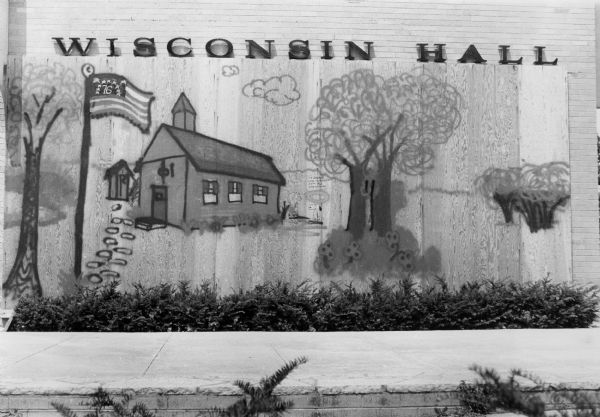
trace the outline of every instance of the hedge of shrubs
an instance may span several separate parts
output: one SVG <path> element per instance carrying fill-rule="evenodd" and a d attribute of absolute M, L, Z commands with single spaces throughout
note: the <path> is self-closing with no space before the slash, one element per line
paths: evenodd
<path fill-rule="evenodd" d="M 132 291 L 124 292 L 118 290 L 115 284 L 93 289 L 80 288 L 72 294 L 55 297 L 23 297 L 16 306 L 14 319 L 10 331 L 116 331 L 129 332 L 190 331 L 350 331 L 391 330 L 493 329 L 502 328 L 564 328 L 589 327 L 594 321 L 599 310 L 598 289 L 544 281 L 522 284 L 511 282 L 475 282 L 466 284 L 457 289 L 450 289 L 442 282 L 436 285 L 419 289 L 409 280 L 403 280 L 393 286 L 377 280 L 371 283 L 370 291 L 360 292 L 351 286 L 341 287 L 334 285 L 324 288 L 307 285 L 294 285 L 282 282 L 260 285 L 249 291 L 220 296 L 207 284 L 193 290 L 187 282 L 176 285 L 165 284 L 151 287 L 135 285 Z"/>

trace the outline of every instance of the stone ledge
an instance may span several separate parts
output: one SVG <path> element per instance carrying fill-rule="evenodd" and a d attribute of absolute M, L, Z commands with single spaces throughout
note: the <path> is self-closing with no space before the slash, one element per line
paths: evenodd
<path fill-rule="evenodd" d="M 0 410 L 20 410 L 22 417 L 57 417 L 49 404 L 53 401 L 62 402 L 83 412 L 81 403 L 100 386 L 115 395 L 124 391 L 132 395 L 132 401 L 142 401 L 160 417 L 197 417 L 213 407 L 225 407 L 235 402 L 240 390 L 232 382 L 239 379 L 255 382 L 272 373 L 287 360 L 303 355 L 309 356 L 309 362 L 295 370 L 275 392 L 295 402 L 291 415 L 302 417 L 352 417 L 417 416 L 434 415 L 434 407 L 451 409 L 458 405 L 456 389 L 461 380 L 470 381 L 477 376 L 467 368 L 473 364 L 494 368 L 504 375 L 512 368 L 521 368 L 531 372 L 549 383 L 566 385 L 569 390 L 583 389 L 600 392 L 600 328 L 590 329 L 458 331 L 434 332 L 292 333 L 153 333 L 127 334 L 95 333 L 4 333 L 0 338 Z"/>
<path fill-rule="evenodd" d="M 14 310 L 10 310 L 0 309 L 0 332 L 4 332 L 7 331 L 12 321 L 14 314 Z"/>
<path fill-rule="evenodd" d="M 458 407 L 460 403 L 456 387 L 454 391 L 426 392 L 380 393 L 326 394 L 316 391 L 304 394 L 286 395 L 280 394 L 282 399 L 292 401 L 295 409 L 309 410 L 352 409 L 388 409 L 434 407 Z M 107 390 L 116 396 L 126 393 L 132 397 L 132 403 L 141 402 L 151 409 L 162 410 L 209 410 L 215 407 L 223 408 L 232 404 L 242 396 L 239 392 L 234 395 L 212 394 L 160 394 L 156 393 L 137 394 L 127 390 Z M 64 394 L 38 394 L 0 395 L 0 410 L 12 409 L 43 410 L 52 410 L 52 402 L 62 403 L 76 410 L 88 410 L 84 403 L 90 400 L 87 395 Z M 539 391 L 531 391 L 546 401 L 549 410 L 555 409 L 557 404 L 552 403 L 550 396 Z M 596 390 L 585 390 L 591 393 L 600 393 L 600 388 Z M 577 390 L 562 390 L 562 392 L 573 392 Z M 597 404 L 600 404 L 600 394 Z"/>
<path fill-rule="evenodd" d="M 78 395 L 83 396 L 91 394 L 101 387 L 112 394 L 118 394 L 124 392 L 134 395 L 189 395 L 230 396 L 239 395 L 240 391 L 237 387 L 229 383 L 207 385 L 203 386 L 197 380 L 183 381 L 179 380 L 179 384 L 173 386 L 172 381 L 153 380 L 150 387 L 147 380 L 116 380 L 92 383 L 88 381 L 84 382 L 70 381 L 49 381 L 45 384 L 28 384 L 20 380 L 9 380 L 5 379 L 0 381 L 0 396 L 15 395 Z M 275 394 L 288 396 L 305 395 L 316 393 L 327 396 L 336 395 L 406 394 L 439 394 L 456 392 L 457 384 L 444 384 L 442 385 L 407 385 L 357 386 L 353 385 L 343 386 L 289 386 L 279 387 L 275 390 Z M 564 388 L 571 390 L 600 391 L 600 384 L 594 383 L 565 383 Z"/>

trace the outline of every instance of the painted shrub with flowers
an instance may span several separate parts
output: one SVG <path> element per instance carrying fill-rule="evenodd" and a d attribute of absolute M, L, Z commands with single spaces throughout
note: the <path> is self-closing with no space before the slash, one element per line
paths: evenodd
<path fill-rule="evenodd" d="M 418 241 L 408 229 L 401 227 L 397 227 L 380 237 L 376 231 L 366 232 L 361 239 L 355 239 L 351 232 L 341 229 L 333 230 L 325 241 L 319 246 L 314 268 L 320 273 L 327 275 L 335 275 L 345 271 L 350 271 L 355 275 L 366 277 L 374 275 L 380 275 L 388 273 L 398 273 L 410 275 L 425 274 L 435 274 L 441 270 L 441 256 L 438 250 L 432 246 L 422 253 Z"/>

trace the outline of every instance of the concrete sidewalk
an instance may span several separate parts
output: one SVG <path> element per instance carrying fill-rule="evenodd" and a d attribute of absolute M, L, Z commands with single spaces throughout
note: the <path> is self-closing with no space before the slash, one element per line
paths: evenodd
<path fill-rule="evenodd" d="M 324 394 L 435 391 L 453 390 L 461 380 L 471 380 L 475 376 L 467 367 L 477 364 L 503 371 L 518 367 L 536 374 L 548 382 L 567 383 L 573 388 L 584 387 L 595 389 L 600 388 L 600 329 L 576 329 L 572 330 L 517 330 L 321 333 L 274 333 L 252 332 L 220 333 L 0 333 L 0 395 L 31 394 L 83 394 L 91 392 L 101 385 L 106 388 L 129 389 L 139 393 L 196 393 L 230 395 L 238 392 L 231 383 L 237 379 L 256 381 L 274 371 L 286 361 L 302 355 L 309 357 L 309 362 L 296 370 L 282 385 L 281 393 L 296 395 L 318 391 Z"/>

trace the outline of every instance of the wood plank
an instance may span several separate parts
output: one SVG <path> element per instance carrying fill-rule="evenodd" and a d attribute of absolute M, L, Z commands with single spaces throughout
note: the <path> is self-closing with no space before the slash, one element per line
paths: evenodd
<path fill-rule="evenodd" d="M 513 216 L 515 224 L 506 224 L 501 211 L 476 191 L 475 180 L 490 167 L 504 169 L 525 164 L 568 160 L 567 98 L 565 74 L 559 69 L 463 64 L 421 64 L 378 61 L 312 60 L 186 59 L 153 58 L 143 59 L 94 57 L 44 58 L 26 57 L 22 65 L 52 67 L 56 62 L 71 71 L 77 85 L 82 86 L 81 66 L 87 62 L 94 64 L 97 73 L 121 73 L 142 90 L 155 92 L 150 132 L 145 134 L 122 118 L 109 117 L 93 120 L 84 235 L 84 261 L 86 274 L 110 270 L 104 282 L 115 276 L 125 289 L 141 279 L 146 285 L 187 280 L 195 286 L 207 281 L 222 293 L 251 288 L 260 283 L 282 280 L 295 284 L 308 280 L 314 283 L 350 283 L 365 290 L 372 278 L 396 276 L 356 267 L 329 275 L 315 267 L 319 246 L 326 241 L 332 231 L 346 229 L 350 197 L 348 171 L 326 179 L 306 156 L 306 127 L 322 88 L 343 75 L 359 69 L 371 70 L 383 80 L 410 72 L 427 72 L 454 87 L 462 98 L 459 109 L 462 121 L 447 142 L 433 146 L 433 167 L 420 176 L 393 170 L 392 207 L 392 228 L 404 228 L 420 252 L 438 255 L 439 269 L 418 276 L 431 278 L 437 272 L 455 286 L 476 278 L 537 280 L 546 276 L 559 280 L 571 275 L 570 204 L 557 215 L 554 228 L 532 234 L 520 215 Z M 245 233 L 236 228 L 226 228 L 221 234 L 188 232 L 176 227 L 146 231 L 133 228 L 129 221 L 142 213 L 128 202 L 108 200 L 108 182 L 104 177 L 107 169 L 123 158 L 132 169 L 162 123 L 172 124 L 171 108 L 183 91 L 197 112 L 196 131 L 271 156 L 276 167 L 283 172 L 287 183 L 281 190 L 281 201 L 292 202 L 296 214 L 314 218 L 318 205 L 313 200 L 316 191 L 327 198 L 319 212 L 324 225 L 308 224 L 308 219 L 285 222 L 280 228 Z M 70 272 L 73 264 L 74 209 L 79 175 L 79 157 L 82 125 L 80 117 L 54 132 L 44 147 L 42 171 L 51 172 L 72 188 L 59 203 L 63 218 L 39 228 L 38 266 L 44 294 L 57 294 L 71 287 L 75 280 Z M 253 83 L 265 82 L 274 77 L 278 83 L 294 80 L 289 95 L 267 100 L 244 88 Z M 14 262 L 19 236 L 18 222 L 5 230 L 5 278 Z M 19 215 L 21 192 L 5 192 L 6 201 Z M 106 253 L 119 262 L 100 266 Z M 168 195 L 174 198 L 183 185 L 177 183 Z M 114 253 L 113 246 L 128 248 L 132 253 Z M 435 99 L 435 94 L 421 90 L 424 99 Z"/>
<path fill-rule="evenodd" d="M 566 76 L 564 69 L 551 67 L 524 67 L 520 81 L 519 121 L 521 166 L 528 164 L 538 165 L 554 162 L 569 163 L 569 145 Z M 555 281 L 570 280 L 572 270 L 571 259 L 571 202 L 567 201 L 566 206 L 557 210 L 552 228 L 532 233 L 526 223 L 521 221 L 521 245 L 520 243 L 522 279 L 528 281 L 549 278 Z M 548 171 L 540 174 L 540 180 L 545 183 L 540 189 L 548 189 L 548 183 L 556 184 L 556 181 L 548 176 Z"/>
<path fill-rule="evenodd" d="M 461 98 L 458 109 L 461 116 L 461 123 L 447 143 L 435 147 L 435 165 L 423 177 L 424 194 L 423 199 L 423 247 L 434 247 L 441 255 L 442 275 L 450 285 L 459 285 L 471 269 L 472 258 L 467 255 L 471 236 L 465 235 L 465 217 L 470 214 L 466 195 L 470 189 L 470 180 L 466 164 L 468 149 L 470 145 L 470 137 L 474 107 L 472 95 L 475 68 L 470 65 L 447 66 L 447 74 L 442 79 L 455 88 Z"/>

